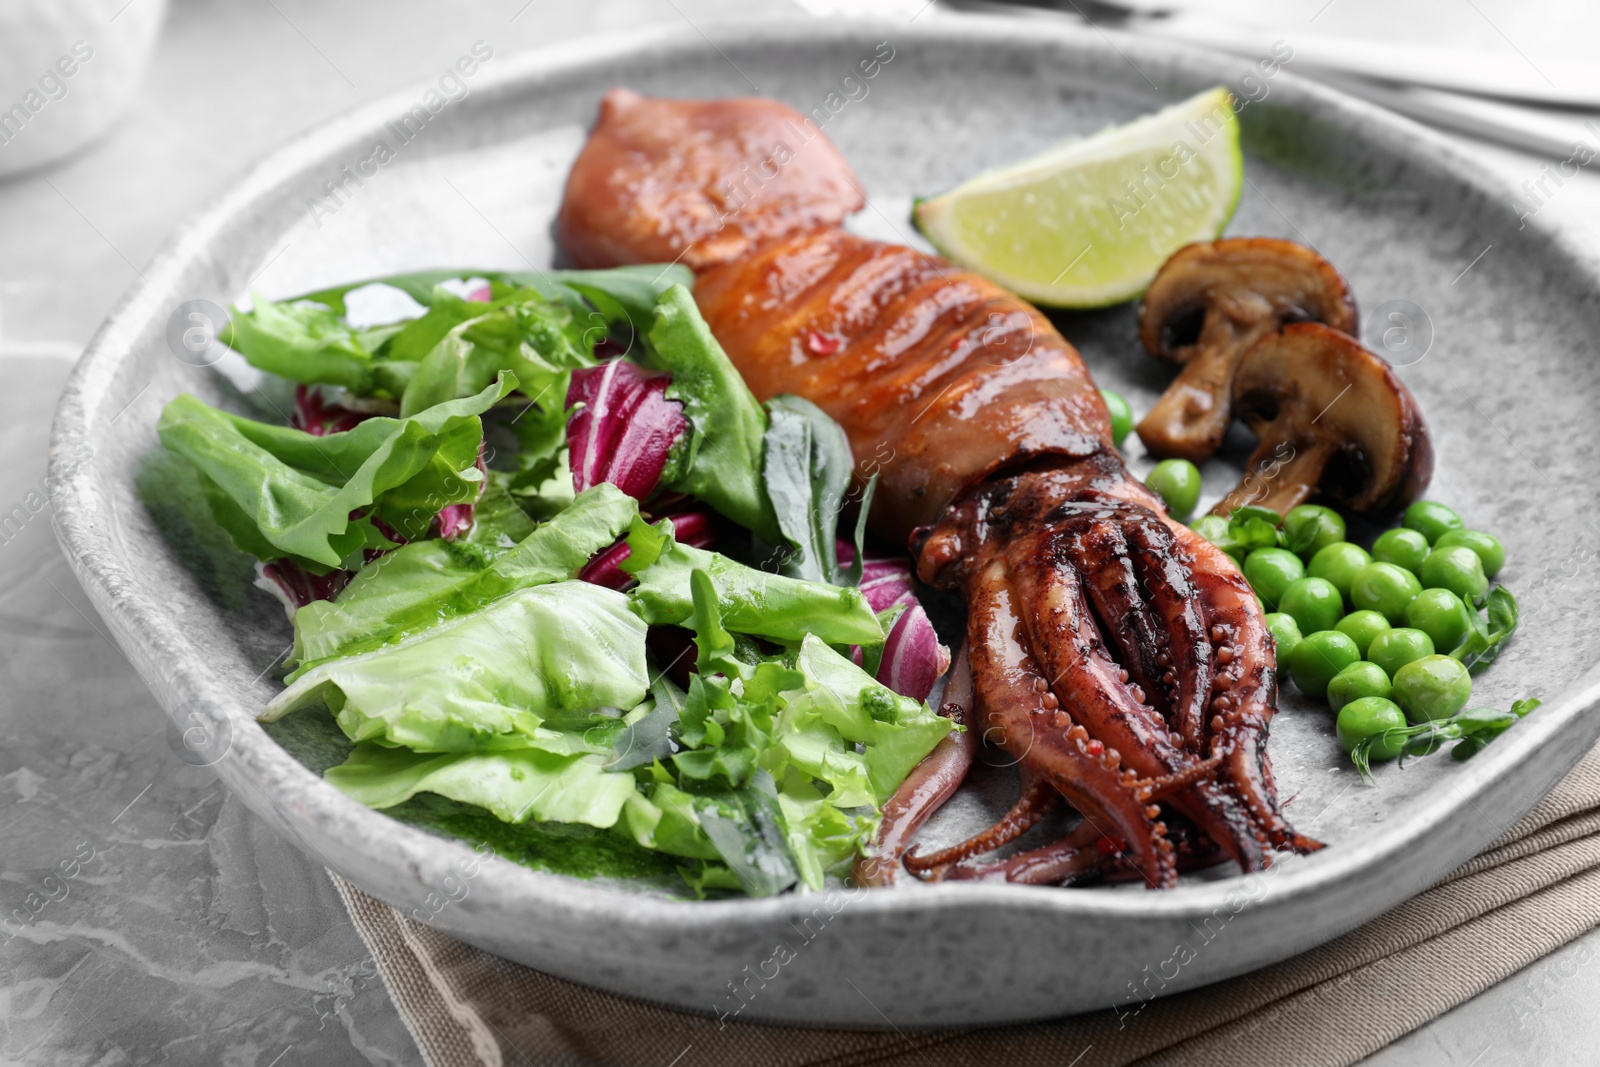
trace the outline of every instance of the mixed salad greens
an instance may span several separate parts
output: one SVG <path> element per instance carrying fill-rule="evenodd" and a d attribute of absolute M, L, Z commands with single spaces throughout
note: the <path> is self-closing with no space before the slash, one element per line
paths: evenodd
<path fill-rule="evenodd" d="M 254 421 L 182 395 L 166 406 L 157 429 L 166 448 L 194 468 L 212 516 L 291 613 L 295 633 L 286 688 L 261 714 L 264 721 L 324 707 L 354 746 L 326 780 L 375 809 L 432 793 L 514 825 L 574 824 L 609 835 L 607 848 L 669 856 L 694 892 L 764 894 L 815 888 L 848 865 L 877 829 L 881 803 L 954 725 L 926 702 L 949 658 L 917 598 L 904 560 L 867 560 L 859 519 L 849 543 L 837 537 L 850 504 L 864 515 L 870 496 L 851 493 L 852 455 L 843 431 L 818 407 L 792 396 L 757 402 L 699 316 L 682 268 L 653 266 L 593 272 L 440 271 L 383 278 L 235 311 L 223 340 L 255 367 L 297 384 L 289 425 Z"/>

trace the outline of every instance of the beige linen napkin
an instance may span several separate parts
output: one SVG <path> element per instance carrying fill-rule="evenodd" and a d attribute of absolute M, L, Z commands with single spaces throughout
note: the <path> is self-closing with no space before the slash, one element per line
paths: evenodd
<path fill-rule="evenodd" d="M 725 1024 L 567 982 L 484 953 L 412 920 L 334 876 L 352 919 L 368 945 L 395 1003 L 430 1067 L 676 1064 L 751 1067 L 917 1067 L 967 1063 L 1088 1067 L 1173 1064 L 1226 1067 L 1254 1064 L 1352 1064 L 1600 924 L 1600 751 L 1597 747 L 1530 813 L 1485 851 L 1436 886 L 1343 937 L 1293 959 L 1223 983 L 1152 1002 L 1140 1012 L 1139 1025 L 1123 1027 L 1111 1011 L 1005 1028 L 897 1033 L 804 1030 L 754 1024 Z"/>

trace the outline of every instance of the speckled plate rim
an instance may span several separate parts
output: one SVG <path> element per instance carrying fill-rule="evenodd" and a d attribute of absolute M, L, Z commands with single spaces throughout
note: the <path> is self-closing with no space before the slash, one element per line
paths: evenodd
<path fill-rule="evenodd" d="M 371 811 L 325 783 L 271 739 L 210 673 L 172 614 L 142 589 L 116 539 L 114 517 L 89 465 L 76 462 L 112 409 L 113 371 L 187 293 L 182 287 L 186 270 L 206 259 L 229 221 L 249 213 L 291 179 L 364 142 L 418 95 L 415 89 L 394 94 L 302 135 L 265 157 L 173 236 L 90 342 L 59 402 L 51 438 L 50 487 L 56 533 L 84 589 L 171 715 L 179 708 L 206 707 L 232 732 L 232 746 L 215 768 L 249 805 L 337 870 L 372 865 L 397 871 L 415 892 L 396 906 L 415 905 L 471 854 L 467 848 Z M 1536 802 L 1600 734 L 1600 717 L 1585 714 L 1600 703 L 1600 669 L 1591 669 L 1506 738 L 1455 772 L 1451 789 L 1434 790 L 1405 820 L 1375 828 L 1370 838 L 1307 858 L 1278 875 L 1270 904 L 1281 908 L 1300 898 L 1361 891 L 1369 895 L 1361 914 L 1371 917 L 1424 888 L 1484 846 Z M 478 908 L 514 907 L 549 922 L 656 928 L 668 923 L 688 937 L 742 923 L 802 919 L 812 902 L 803 897 L 695 902 L 651 898 L 495 860 L 485 864 L 472 889 Z M 1232 880 L 1187 884 L 1163 894 L 957 883 L 867 894 L 851 907 L 862 915 L 907 911 L 951 917 L 973 908 L 1018 909 L 1052 920 L 1201 919 L 1223 905 Z M 616 66 L 632 54 L 698 53 L 743 43 L 861 41 L 872 35 L 873 24 L 770 20 L 633 33 L 507 57 L 475 82 L 475 95 L 523 94 L 597 64 Z M 1437 171 L 1478 194 L 1510 203 L 1509 192 L 1453 144 L 1417 124 L 1284 71 L 1274 82 L 1279 101 Z M 891 28 L 899 41 L 941 43 L 970 40 L 1164 62 L 1197 77 L 1227 80 L 1239 60 L 1140 38 L 1075 32 L 1067 26 L 974 17 Z M 1535 216 L 1526 225 L 1598 292 L 1600 271 L 1576 241 Z M 1449 827 L 1450 848 L 1432 851 L 1430 865 L 1374 885 L 1361 877 L 1411 851 Z M 345 842 L 358 855 L 336 865 L 306 835 Z M 1482 801 L 1494 812 L 1463 831 L 1457 817 L 1463 806 Z M 1261 958 L 1266 963 L 1310 946 L 1286 942 Z"/>

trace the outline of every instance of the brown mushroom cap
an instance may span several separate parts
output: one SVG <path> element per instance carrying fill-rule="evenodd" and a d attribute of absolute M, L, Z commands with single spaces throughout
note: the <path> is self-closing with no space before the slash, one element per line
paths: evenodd
<path fill-rule="evenodd" d="M 1290 322 L 1319 322 L 1346 333 L 1355 332 L 1358 314 L 1348 284 L 1333 266 L 1307 246 L 1272 238 L 1232 238 L 1186 246 L 1168 259 L 1147 291 L 1140 309 L 1140 338 L 1151 355 L 1183 366 L 1179 374 L 1136 428 L 1147 449 L 1157 456 L 1202 462 L 1217 452 L 1229 424 L 1233 375 L 1241 354 L 1260 337 Z"/>
<path fill-rule="evenodd" d="M 1232 409 L 1258 436 L 1258 444 L 1241 483 L 1213 511 L 1223 516 L 1248 503 L 1283 512 L 1317 492 L 1360 512 L 1385 511 L 1404 506 L 1422 495 L 1432 475 L 1433 457 L 1429 435 L 1414 397 L 1385 362 L 1346 334 L 1317 323 L 1295 323 L 1262 337 L 1243 354 L 1233 376 Z"/>

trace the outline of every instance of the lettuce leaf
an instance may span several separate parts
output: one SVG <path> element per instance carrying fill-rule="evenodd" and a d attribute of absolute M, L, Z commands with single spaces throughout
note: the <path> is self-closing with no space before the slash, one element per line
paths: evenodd
<path fill-rule="evenodd" d="M 407 544 L 365 565 L 334 600 L 309 603 L 296 614 L 293 658 L 300 666 L 290 680 L 333 658 L 368 651 L 399 640 L 442 621 L 466 615 L 517 590 L 570 579 L 596 553 L 612 544 L 638 515 L 635 502 L 607 483 L 582 493 L 572 505 L 510 547 L 469 536 L 466 545 L 432 540 Z"/>
<path fill-rule="evenodd" d="M 320 700 L 327 704 L 348 737 L 357 742 L 373 740 L 422 752 L 466 752 L 532 747 L 570 751 L 573 742 L 553 736 L 545 720 L 605 708 L 631 709 L 643 701 L 648 689 L 643 623 L 630 611 L 624 595 L 579 581 L 563 581 L 518 590 L 481 608 L 374 651 L 325 662 L 305 672 L 268 705 L 260 718 L 271 721 Z M 585 751 L 607 753 L 621 723 L 586 743 Z"/>
<path fill-rule="evenodd" d="M 326 780 L 357 801 L 377 809 L 395 806 L 424 791 L 485 808 L 504 822 L 548 821 L 586 824 L 604 829 L 615 825 L 636 788 L 631 774 L 605 772 L 599 759 L 590 755 L 562 755 L 536 750 L 478 753 L 420 754 L 368 742 L 357 746 L 345 762 L 324 772 Z"/>
<path fill-rule="evenodd" d="M 639 843 L 703 860 L 709 843 L 744 891 L 754 896 L 780 891 L 797 880 L 819 889 L 826 873 L 851 858 L 878 825 L 878 807 L 952 726 L 923 703 L 897 695 L 814 636 L 807 636 L 796 651 L 751 662 L 742 657 L 722 618 L 722 606 L 707 572 L 695 569 L 690 577 L 699 668 L 678 716 L 677 751 L 656 765 L 647 800 L 630 802 L 629 824 Z"/>
<path fill-rule="evenodd" d="M 793 886 L 800 876 L 788 843 L 789 833 L 783 822 L 781 799 L 770 777 L 762 771 L 744 788 L 706 793 L 689 793 L 667 782 L 654 782 L 647 793 L 628 798 L 623 823 L 640 846 L 688 858 L 713 862 L 695 871 L 682 872 L 691 885 L 701 891 L 709 887 L 738 890 L 755 897 L 775 895 Z"/>
<path fill-rule="evenodd" d="M 653 526 L 635 518 L 628 537 L 630 556 L 620 566 L 640 582 L 629 594 L 635 609 L 647 623 L 682 625 L 690 620 L 694 612 L 690 575 L 697 569 L 707 572 L 721 607 L 723 624 L 733 632 L 794 644 L 811 633 L 832 644 L 876 644 L 885 640 L 880 624 L 866 599 L 858 590 L 799 580 L 748 567 L 721 554 L 676 543 L 668 520 Z"/>
<path fill-rule="evenodd" d="M 829 801 L 840 807 L 877 804 L 887 799 L 910 771 L 949 731 L 952 723 L 921 702 L 897 694 L 816 637 L 808 636 L 793 657 L 794 668 L 806 679 L 803 691 L 785 694 L 785 706 L 773 728 L 774 737 L 788 763 L 834 788 Z M 776 774 L 782 769 L 775 756 L 763 764 Z"/>
<path fill-rule="evenodd" d="M 434 270 L 367 279 L 275 302 L 253 295 L 250 311 L 234 308 L 220 338 L 253 365 L 296 382 L 340 385 L 358 394 L 400 398 L 419 369 L 419 364 L 460 324 L 483 315 L 490 307 L 442 289 L 442 283 L 481 278 L 491 283 L 491 306 L 541 305 L 543 313 L 569 317 L 574 327 L 571 336 L 589 353 L 597 339 L 614 328 L 624 328 L 628 345 L 650 329 L 657 295 L 674 285 L 692 285 L 692 273 L 679 266 L 642 265 L 597 271 L 506 272 L 468 269 Z M 346 295 L 377 284 L 400 290 L 427 310 L 418 318 L 369 328 L 352 327 L 347 320 Z M 440 365 L 430 368 L 431 384 L 419 387 L 413 403 L 422 407 L 425 395 L 441 401 L 450 357 L 440 356 Z"/>
<path fill-rule="evenodd" d="M 366 330 L 347 325 L 342 314 L 317 301 L 300 299 L 272 302 L 252 293 L 252 309 L 247 312 L 234 307 L 219 339 L 242 354 L 252 365 L 293 381 L 341 386 L 363 395 L 386 391 L 380 387 L 377 352 L 402 329 L 393 324 Z"/>
<path fill-rule="evenodd" d="M 362 548 L 391 546 L 372 521 L 375 517 L 405 536 L 418 537 L 441 508 L 477 498 L 484 475 L 475 467 L 483 432 L 479 415 L 516 386 L 516 379 L 508 374 L 472 397 L 441 404 L 407 419 L 371 418 L 348 431 L 318 437 L 290 427 L 270 425 L 214 409 L 188 394 L 177 397 L 164 408 L 157 430 L 164 446 L 190 460 L 203 475 L 214 515 L 242 550 L 266 560 L 290 557 L 318 573 L 337 567 Z"/>
<path fill-rule="evenodd" d="M 783 535 L 761 480 L 763 443 L 768 424 L 765 412 L 709 330 L 686 287 L 676 285 L 660 295 L 644 361 L 649 367 L 673 373 L 667 397 L 681 402 L 692 429 L 675 443 L 662 476 L 662 485 L 697 498 L 773 545 L 781 544 Z"/>
<path fill-rule="evenodd" d="M 523 392 L 537 402 L 562 406 L 570 369 L 592 365 L 595 337 L 587 335 L 589 327 L 574 309 L 535 297 L 531 290 L 520 290 L 500 303 L 468 305 L 483 312 L 454 326 L 420 359 L 401 396 L 401 415 L 409 415 L 457 397 L 473 394 L 503 371 L 515 372 Z"/>

